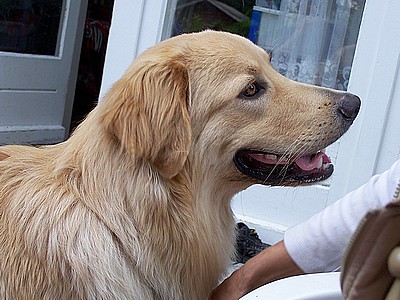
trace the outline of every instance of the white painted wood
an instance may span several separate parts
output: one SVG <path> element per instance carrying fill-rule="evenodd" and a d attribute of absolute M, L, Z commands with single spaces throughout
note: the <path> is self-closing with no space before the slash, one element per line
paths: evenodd
<path fill-rule="evenodd" d="M 335 173 L 330 179 L 319 185 L 297 188 L 269 188 L 257 185 L 237 195 L 231 205 L 239 220 L 247 220 L 261 231 L 264 238 L 270 242 L 276 242 L 282 235 L 285 229 L 307 219 L 311 216 L 337 200 L 347 192 L 359 186 L 374 174 L 388 168 L 392 162 L 400 156 L 400 124 L 399 120 L 400 110 L 400 80 L 398 73 L 400 46 L 400 19 L 397 15 L 400 10 L 400 0 L 367 0 L 361 27 L 350 80 L 349 91 L 359 95 L 362 99 L 362 110 L 356 122 L 345 136 L 326 150 L 335 164 Z M 157 1 L 153 0 L 139 1 L 120 0 L 116 2 L 112 24 L 102 88 L 102 95 L 119 77 L 131 62 L 140 52 L 156 43 L 171 30 L 170 23 L 163 24 L 164 20 L 171 20 L 170 16 L 173 12 L 174 0 Z M 126 28 L 135 28 L 130 35 L 126 37 Z"/>
<path fill-rule="evenodd" d="M 64 6 L 62 20 L 59 33 L 57 52 L 55 56 L 9 53 L 11 52 L 0 52 L 0 144 L 13 143 L 33 143 L 37 144 L 58 142 L 63 140 L 68 132 L 71 115 L 81 43 L 83 34 L 83 27 L 87 4 L 87 0 L 64 0 Z M 43 137 L 39 134 L 43 129 Z"/>
<path fill-rule="evenodd" d="M 382 138 L 380 150 L 375 169 L 377 173 L 380 173 L 387 169 L 389 165 L 393 163 L 393 161 L 400 159 L 400 73 L 398 67 L 397 72 L 397 78 L 395 83 L 392 97 L 386 120 L 385 133 Z"/>
<path fill-rule="evenodd" d="M 144 4 L 145 0 L 136 0 L 132 1 L 128 0 L 120 0 L 114 2 L 112 18 L 107 46 L 107 50 L 104 64 L 102 82 L 100 93 L 99 102 L 100 100 L 115 81 L 120 78 L 130 63 L 133 61 L 137 54 L 137 50 L 143 14 Z"/>
<path fill-rule="evenodd" d="M 114 3 L 113 13 L 106 55 L 100 94 L 100 101 L 114 82 L 119 79 L 133 60 L 142 52 L 160 41 L 162 35 L 165 12 L 168 0 L 119 0 Z"/>
<path fill-rule="evenodd" d="M 398 94 L 393 93 L 399 89 L 398 69 L 400 50 L 400 34 L 397 29 L 400 25 L 400 20 L 397 13 L 400 9 L 400 2 L 395 0 L 380 1 L 376 0 L 368 0 L 366 6 L 362 23 L 349 86 L 350 91 L 360 95 L 362 102 L 362 106 L 360 114 L 350 133 L 343 138 L 338 151 L 337 170 L 333 179 L 328 203 L 333 202 L 346 193 L 358 187 L 367 181 L 372 175 L 385 170 L 394 162 L 396 154 L 389 158 L 381 147 L 399 149 L 400 145 L 398 135 L 393 134 L 394 129 L 399 127 L 398 117 L 400 113 Z"/>

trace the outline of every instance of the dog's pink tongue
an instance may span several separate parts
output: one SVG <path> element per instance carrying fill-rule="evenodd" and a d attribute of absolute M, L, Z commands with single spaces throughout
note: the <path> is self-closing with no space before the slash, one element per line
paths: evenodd
<path fill-rule="evenodd" d="M 322 152 L 318 152 L 317 154 L 307 155 L 305 155 L 295 160 L 295 163 L 303 170 L 308 171 L 321 168 L 325 163 L 329 163 L 331 162 L 329 158 L 326 154 Z"/>

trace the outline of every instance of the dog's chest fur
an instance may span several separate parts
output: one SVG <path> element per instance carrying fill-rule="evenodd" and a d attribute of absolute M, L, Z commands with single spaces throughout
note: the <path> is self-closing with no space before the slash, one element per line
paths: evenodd
<path fill-rule="evenodd" d="M 83 169 L 70 165 L 59 166 L 55 161 L 45 164 L 44 159 L 28 160 L 25 166 L 20 159 L 18 168 L 11 168 L 12 160 L 8 164 L 0 163 L 7 197 L 2 199 L 0 214 L 0 228 L 10 228 L 11 232 L 1 233 L 0 250 L 0 285 L 7 288 L 0 295 L 15 298 L 48 299 L 104 299 L 118 297 L 129 299 L 206 299 L 210 290 L 215 287 L 233 252 L 232 223 L 220 224 L 221 211 L 210 204 L 220 202 L 215 196 L 194 190 L 190 179 L 183 173 L 167 183 L 152 173 L 148 166 L 135 166 L 135 172 L 128 168 L 120 170 L 113 179 L 105 175 L 117 168 L 104 161 L 108 155 L 98 156 L 94 163 L 107 166 L 96 172 L 82 160 Z M 24 184 L 32 187 L 29 191 L 18 189 L 20 183 L 15 180 L 21 172 L 26 173 Z M 26 199 L 22 203 L 17 199 Z M 55 155 L 49 151 L 48 155 Z"/>

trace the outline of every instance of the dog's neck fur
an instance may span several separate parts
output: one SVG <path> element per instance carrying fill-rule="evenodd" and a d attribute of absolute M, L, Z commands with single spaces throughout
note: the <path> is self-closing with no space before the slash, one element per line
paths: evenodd
<path fill-rule="evenodd" d="M 204 178 L 201 166 L 191 164 L 189 159 L 180 173 L 171 179 L 162 178 L 147 161 L 139 158 L 133 159 L 127 153 L 120 149 L 113 139 L 97 128 L 86 128 L 84 124 L 94 124 L 87 121 L 78 128 L 70 140 L 55 147 L 64 147 L 61 156 L 74 157 L 71 161 L 77 162 L 81 165 L 56 165 L 59 175 L 70 177 L 64 180 L 81 180 L 80 184 L 86 185 L 83 191 L 99 190 L 105 199 L 101 201 L 92 198 L 90 194 L 79 196 L 80 200 L 104 223 L 118 240 L 122 250 L 138 273 L 153 274 L 152 278 L 144 278 L 149 282 L 160 281 L 164 278 L 171 278 L 171 274 L 175 274 L 175 280 L 180 282 L 189 295 L 178 295 L 179 291 L 170 290 L 177 284 L 162 282 L 157 286 L 164 286 L 163 296 L 167 292 L 179 298 L 193 298 L 197 294 L 201 300 L 207 298 L 204 290 L 196 290 L 196 281 L 202 276 L 201 282 L 209 281 L 210 290 L 215 287 L 234 253 L 234 221 L 230 206 L 230 195 L 225 187 L 218 185 L 219 181 L 215 178 Z M 139 257 L 132 257 L 131 253 L 138 253 L 142 256 L 149 256 L 150 261 L 154 261 L 152 272 L 141 272 L 141 264 Z M 186 253 L 170 250 L 174 248 L 182 249 L 197 249 Z M 163 214 L 162 220 L 153 218 L 152 211 Z M 149 236 L 159 236 L 158 240 L 145 240 Z M 171 257 L 168 252 L 179 253 L 179 257 Z M 198 266 L 187 266 L 188 262 L 197 262 Z M 143 211 L 140 215 L 133 215 L 133 211 Z M 192 255 L 196 255 L 196 259 L 184 259 Z M 213 233 L 213 239 L 204 236 Z M 86 173 L 88 170 L 97 172 L 96 174 Z M 118 159 L 108 159 L 118 154 Z M 227 225 L 221 220 L 231 220 Z M 212 275 L 209 270 L 219 270 Z M 137 190 L 137 186 L 149 188 Z M 99 206 L 99 203 L 107 203 L 107 206 Z M 110 215 L 110 211 L 115 211 L 117 215 Z M 90 139 L 94 135 L 100 136 L 96 139 Z M 99 143 L 108 143 L 107 148 Z M 94 113 L 87 118 L 97 117 Z M 69 161 L 64 157 L 59 161 Z M 145 245 L 142 249 L 138 249 L 139 245 Z M 109 209 L 108 205 L 113 206 L 113 210 Z M 137 224 L 144 224 L 140 229 Z M 105 149 L 111 153 L 104 153 Z M 202 270 L 200 274 L 194 272 Z M 226 213 L 227 217 L 220 216 Z M 135 242 L 142 239 L 141 243 Z"/>

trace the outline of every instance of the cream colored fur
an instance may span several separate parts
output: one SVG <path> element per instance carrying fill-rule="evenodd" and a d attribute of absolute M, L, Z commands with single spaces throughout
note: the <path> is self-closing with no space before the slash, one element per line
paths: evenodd
<path fill-rule="evenodd" d="M 37 148 L 26 146 L 5 146 L 0 148 L 0 299 L 206 299 L 223 275 L 234 254 L 234 221 L 229 202 L 234 194 L 257 182 L 239 173 L 231 159 L 237 150 L 244 147 L 263 148 L 274 152 L 298 154 L 321 149 L 343 133 L 334 125 L 330 91 L 289 81 L 273 70 L 264 51 L 243 38 L 229 34 L 208 31 L 197 34 L 185 35 L 170 39 L 148 50 L 138 58 L 67 141 L 56 145 Z M 253 101 L 239 98 L 240 93 L 253 78 L 264 81 L 269 88 L 261 98 Z"/>

